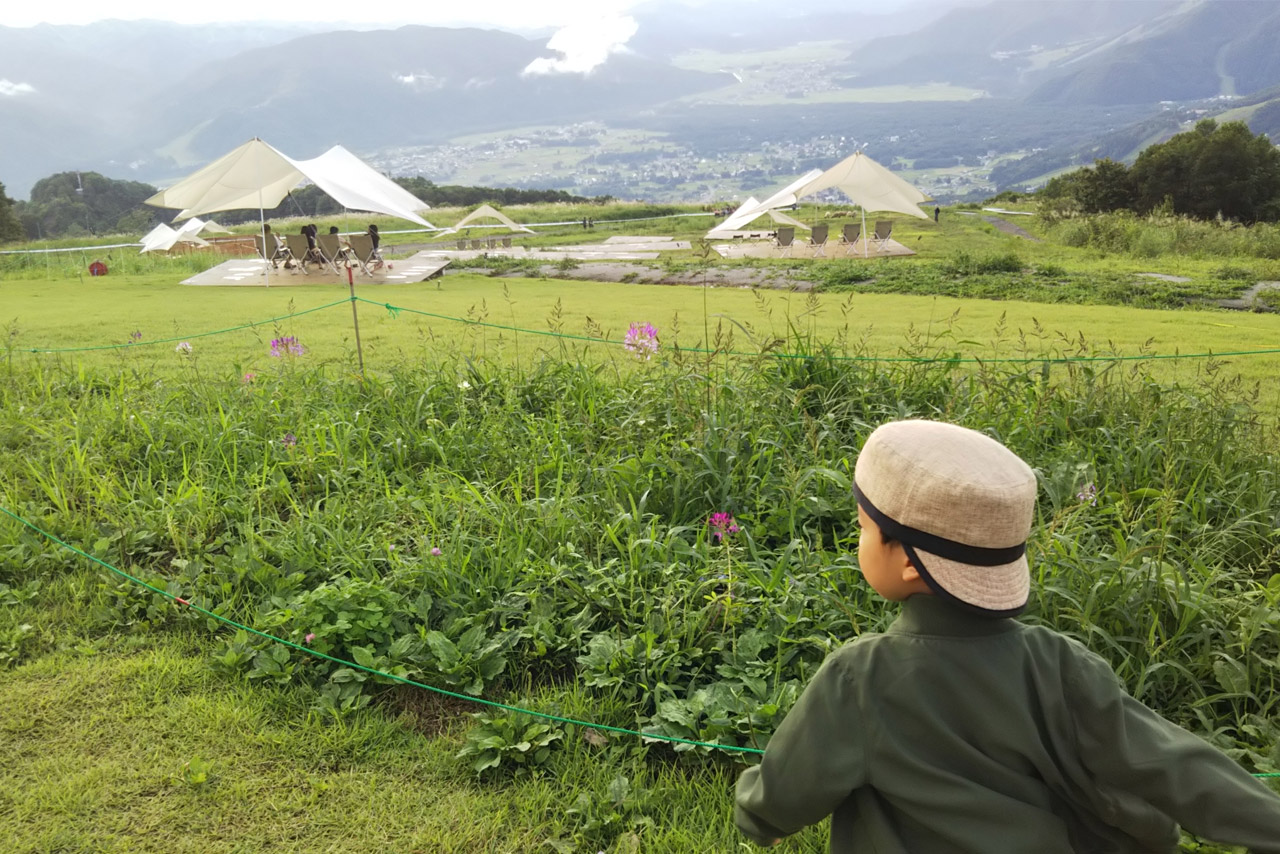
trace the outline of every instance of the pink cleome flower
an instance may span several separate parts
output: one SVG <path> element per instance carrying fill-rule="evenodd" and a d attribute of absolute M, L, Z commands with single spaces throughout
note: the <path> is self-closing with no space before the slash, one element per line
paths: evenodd
<path fill-rule="evenodd" d="M 718 543 L 726 536 L 739 532 L 740 528 L 731 514 L 723 512 L 712 513 L 707 523 L 711 531 L 711 535 Z"/>

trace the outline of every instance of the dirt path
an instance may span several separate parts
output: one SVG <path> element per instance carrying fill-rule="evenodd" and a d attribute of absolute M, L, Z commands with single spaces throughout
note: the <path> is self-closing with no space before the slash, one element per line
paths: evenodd
<path fill-rule="evenodd" d="M 998 217 L 984 215 L 980 218 L 993 225 L 999 231 L 1017 236 L 1038 243 L 1043 242 L 1043 240 L 1031 234 L 1022 228 Z"/>
<path fill-rule="evenodd" d="M 764 288 L 804 291 L 812 290 L 813 282 L 782 270 L 749 267 L 711 268 L 705 275 L 700 271 L 673 272 L 641 263 L 630 263 L 623 261 L 581 261 L 573 269 L 565 270 L 554 264 L 543 265 L 537 274 L 542 277 L 575 280 L 617 282 L 630 282 L 642 284 L 685 285 L 700 286 L 704 284 L 715 287 Z M 480 267 L 449 271 L 453 273 L 485 273 Z M 527 276 L 528 272 L 511 272 L 510 276 Z"/>

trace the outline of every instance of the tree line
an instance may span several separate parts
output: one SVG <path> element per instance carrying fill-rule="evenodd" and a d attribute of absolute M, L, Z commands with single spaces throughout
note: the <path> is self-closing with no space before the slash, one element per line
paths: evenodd
<path fill-rule="evenodd" d="M 1098 213 L 1125 210 L 1141 214 L 1163 211 L 1199 219 L 1219 218 L 1244 223 L 1280 221 L 1280 150 L 1263 134 L 1254 135 L 1243 121 L 1220 124 L 1210 118 L 1198 122 L 1192 130 L 1177 134 L 1164 143 L 1151 145 L 1140 153 L 1131 167 L 1106 157 L 1087 167 L 1052 178 L 1035 196 L 1053 203 L 1064 212 Z"/>
<path fill-rule="evenodd" d="M 143 234 L 159 223 L 172 220 L 174 211 L 148 206 L 143 202 L 158 191 L 147 183 L 108 178 L 96 172 L 69 172 L 44 177 L 33 186 L 30 201 L 15 201 L 7 196 L 0 183 L 0 242 L 110 234 Z M 439 186 L 420 177 L 391 179 L 430 206 L 470 206 L 486 203 L 498 205 L 564 203 L 607 203 L 614 200 L 610 196 L 586 198 L 559 190 L 498 188 L 467 186 Z M 296 188 L 277 207 L 264 212 L 268 219 L 295 216 L 319 217 L 343 213 L 343 208 L 315 185 Z M 259 220 L 258 210 L 221 211 L 213 217 L 222 224 L 231 225 Z"/>

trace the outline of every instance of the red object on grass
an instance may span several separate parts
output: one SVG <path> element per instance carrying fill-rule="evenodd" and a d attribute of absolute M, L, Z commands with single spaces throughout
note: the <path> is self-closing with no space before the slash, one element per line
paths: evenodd
<path fill-rule="evenodd" d="M 104 276 L 108 274 L 108 269 L 105 263 L 96 260 L 90 264 L 88 269 L 91 276 Z"/>

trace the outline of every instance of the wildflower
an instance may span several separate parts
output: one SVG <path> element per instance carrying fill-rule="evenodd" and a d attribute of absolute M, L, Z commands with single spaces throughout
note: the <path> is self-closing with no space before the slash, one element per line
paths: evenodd
<path fill-rule="evenodd" d="M 175 348 L 175 352 L 185 355 L 190 355 L 192 352 L 192 346 L 188 341 L 178 342 Z"/>
<path fill-rule="evenodd" d="M 142 338 L 142 334 L 140 330 L 135 330 L 129 335 L 129 339 L 130 343 L 138 343 Z"/>
<path fill-rule="evenodd" d="M 282 445 L 287 449 L 291 449 L 295 447 L 297 443 L 296 437 L 291 433 L 286 433 L 281 440 Z"/>
<path fill-rule="evenodd" d="M 1076 495 L 1077 499 L 1083 503 L 1087 503 L 1095 507 L 1097 503 L 1097 489 L 1095 484 L 1091 482 L 1084 486 L 1080 492 Z"/>
<path fill-rule="evenodd" d="M 435 557 L 442 556 L 443 552 L 439 547 L 434 547 L 430 550 L 430 554 Z"/>
<path fill-rule="evenodd" d="M 249 384 L 253 383 L 256 378 L 256 374 L 251 372 L 247 372 L 243 375 L 242 382 L 245 384 Z"/>
<path fill-rule="evenodd" d="M 304 639 L 304 643 L 309 644 L 313 642 L 316 636 L 315 633 L 308 633 Z"/>
<path fill-rule="evenodd" d="M 285 355 L 300 356 L 307 351 L 293 335 L 274 339 L 270 343 L 270 355 L 274 358 L 281 358 Z"/>
<path fill-rule="evenodd" d="M 740 529 L 732 515 L 724 512 L 718 512 L 711 515 L 708 520 L 708 525 L 711 529 L 711 534 L 716 542 L 720 542 L 725 536 L 737 533 Z"/>
<path fill-rule="evenodd" d="M 465 391 L 471 389 L 471 384 L 465 379 L 460 382 L 457 385 L 458 388 Z"/>
<path fill-rule="evenodd" d="M 632 323 L 624 338 L 623 347 L 642 361 L 648 361 L 659 349 L 658 330 L 650 323 L 639 324 Z"/>

